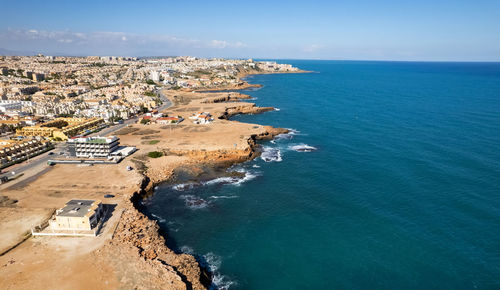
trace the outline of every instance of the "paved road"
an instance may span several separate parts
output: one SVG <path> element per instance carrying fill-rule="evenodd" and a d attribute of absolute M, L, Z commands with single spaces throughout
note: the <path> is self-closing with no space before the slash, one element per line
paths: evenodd
<path fill-rule="evenodd" d="M 28 170 L 36 167 L 45 163 L 49 160 L 59 155 L 60 152 L 66 151 L 66 144 L 64 143 L 57 144 L 55 149 L 32 158 L 28 161 L 18 164 L 9 167 L 3 170 L 0 176 L 6 175 L 12 178 L 12 173 L 10 172 L 15 172 L 16 175 L 23 173 Z M 98 132 L 90 134 L 89 136 L 107 136 L 131 124 L 136 123 L 141 116 L 137 116 L 126 120 L 121 124 L 113 125 Z M 159 112 L 163 111 L 170 107 L 172 104 L 163 94 L 161 89 L 157 91 L 160 98 L 163 103 L 158 109 Z M 42 170 L 46 166 L 41 166 Z"/>
<path fill-rule="evenodd" d="M 167 109 L 168 108 L 172 105 L 171 101 L 167 98 L 165 96 L 162 92 L 162 90 L 161 88 L 158 92 L 160 99 L 161 100 L 163 104 L 158 108 L 159 113 L 160 112 Z"/>
<path fill-rule="evenodd" d="M 55 157 L 59 155 L 60 152 L 65 151 L 65 144 L 56 144 L 56 148 L 48 152 L 41 154 L 21 163 L 5 168 L 2 172 L 4 172 L 0 176 L 6 176 L 13 177 L 12 171 L 17 175 L 23 173 L 28 170 L 43 164 L 46 164 L 48 160 Z"/>

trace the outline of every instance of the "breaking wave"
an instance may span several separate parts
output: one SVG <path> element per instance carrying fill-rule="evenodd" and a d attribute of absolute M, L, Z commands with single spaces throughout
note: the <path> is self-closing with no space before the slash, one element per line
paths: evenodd
<path fill-rule="evenodd" d="M 209 289 L 220 289 L 222 290 L 229 289 L 231 286 L 236 284 L 236 282 L 230 280 L 224 275 L 220 274 L 218 270 L 219 270 L 222 263 L 221 257 L 211 252 L 209 252 L 201 257 L 200 264 L 209 270 L 212 274 L 212 284 Z"/>
<path fill-rule="evenodd" d="M 183 195 L 179 196 L 179 198 L 184 200 L 187 207 L 191 209 L 201 209 L 205 208 L 209 206 L 210 202 L 196 196 L 192 195 Z"/>
<path fill-rule="evenodd" d="M 300 152 L 311 152 L 317 150 L 317 148 L 316 147 L 305 144 L 299 144 L 297 145 L 289 146 L 289 149 Z"/>
<path fill-rule="evenodd" d="M 239 172 L 245 174 L 242 176 L 231 176 L 219 177 L 211 180 L 199 182 L 194 182 L 178 184 L 172 186 L 172 189 L 178 191 L 185 191 L 190 190 L 197 186 L 211 185 L 220 184 L 229 184 L 238 186 L 245 182 L 253 179 L 260 175 L 258 172 L 248 170 L 240 168 L 240 169 L 231 170 L 234 172 Z"/>
<path fill-rule="evenodd" d="M 197 184 L 193 183 L 181 183 L 183 184 L 179 184 L 172 186 L 172 189 L 179 191 L 183 191 L 191 189 Z"/>
<path fill-rule="evenodd" d="M 150 214 L 160 223 L 165 223 L 166 221 L 165 219 L 160 217 L 160 216 L 154 214 Z"/>
<path fill-rule="evenodd" d="M 192 255 L 194 254 L 194 249 L 186 245 L 185 245 L 180 248 L 180 249 L 182 253 L 184 253 Z"/>
<path fill-rule="evenodd" d="M 281 162 L 282 160 L 281 153 L 280 149 L 267 146 L 264 146 L 260 158 L 266 162 Z"/>
<path fill-rule="evenodd" d="M 238 198 L 238 196 L 210 196 L 210 198 L 215 199 L 227 199 Z"/>
<path fill-rule="evenodd" d="M 288 132 L 286 133 L 276 135 L 274 139 L 279 141 L 280 140 L 289 140 L 293 138 L 296 135 L 300 134 L 300 131 L 294 129 L 288 128 L 287 127 Z"/>

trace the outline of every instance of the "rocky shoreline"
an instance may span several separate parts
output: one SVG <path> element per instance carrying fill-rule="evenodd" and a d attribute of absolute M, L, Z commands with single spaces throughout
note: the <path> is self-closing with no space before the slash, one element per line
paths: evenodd
<path fill-rule="evenodd" d="M 159 279 L 151 285 L 165 285 L 170 289 L 208 289 L 211 284 L 211 273 L 200 265 L 194 256 L 188 254 L 176 253 L 167 247 L 165 239 L 160 233 L 160 228 L 156 221 L 150 219 L 140 210 L 138 203 L 143 198 L 153 193 L 154 187 L 161 183 L 174 179 L 174 170 L 170 172 L 160 172 L 150 171 L 143 174 L 142 182 L 131 196 L 113 236 L 111 244 L 118 248 L 128 247 L 127 251 L 145 261 L 144 267 Z M 244 149 L 207 151 L 201 150 L 170 150 L 166 153 L 170 155 L 187 156 L 192 160 L 190 167 L 199 168 L 203 163 L 226 169 L 235 164 L 250 160 L 259 156 L 257 140 L 269 140 L 280 134 L 288 133 L 287 129 L 264 126 L 265 129 L 263 133 L 251 135 L 247 140 L 248 146 Z M 228 119 L 232 116 L 239 114 L 255 114 L 275 110 L 271 107 L 258 107 L 253 104 L 241 105 L 235 102 L 235 106 L 227 107 L 223 114 L 216 116 L 220 119 Z M 224 97 L 214 98 L 206 103 L 227 102 L 232 100 L 248 98 L 241 94 L 236 97 Z"/>

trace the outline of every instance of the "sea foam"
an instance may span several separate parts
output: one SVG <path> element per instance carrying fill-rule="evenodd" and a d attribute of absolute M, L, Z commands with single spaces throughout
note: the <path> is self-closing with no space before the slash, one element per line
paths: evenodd
<path fill-rule="evenodd" d="M 281 162 L 282 160 L 281 153 L 280 149 L 267 146 L 264 146 L 260 158 L 266 162 Z"/>
<path fill-rule="evenodd" d="M 205 208 L 209 206 L 210 202 L 196 196 L 192 195 L 183 195 L 179 196 L 179 198 L 184 200 L 187 207 L 191 209 L 201 209 Z"/>
<path fill-rule="evenodd" d="M 316 147 L 305 144 L 299 144 L 297 145 L 289 146 L 289 149 L 300 152 L 311 152 L 317 150 L 317 148 Z"/>

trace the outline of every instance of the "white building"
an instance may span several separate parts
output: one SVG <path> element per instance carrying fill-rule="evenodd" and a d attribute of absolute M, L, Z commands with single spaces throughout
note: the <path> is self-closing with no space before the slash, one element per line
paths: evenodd
<path fill-rule="evenodd" d="M 118 149 L 119 142 L 119 138 L 112 136 L 109 137 L 83 137 L 70 139 L 67 141 L 68 145 L 68 149 L 69 153 L 73 156 L 86 158 L 103 157 L 110 157 L 112 152 Z"/>
<path fill-rule="evenodd" d="M 11 100 L 0 100 L 0 112 L 4 112 L 2 113 L 9 112 L 17 112 L 22 110 L 23 106 L 31 106 L 32 104 L 32 102 L 23 101 Z"/>
<path fill-rule="evenodd" d="M 158 82 L 160 79 L 160 73 L 157 71 L 152 70 L 150 73 L 150 79 L 156 82 Z"/>

